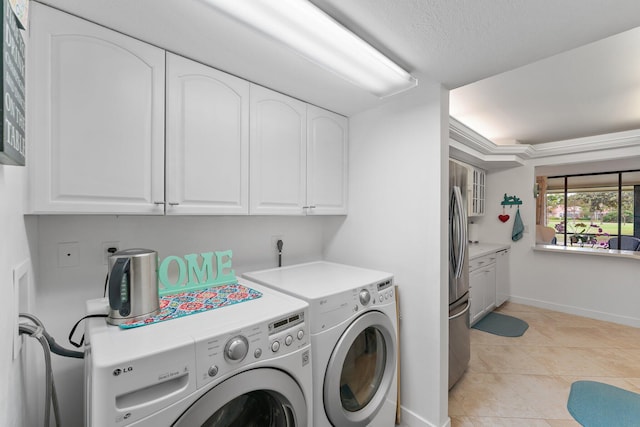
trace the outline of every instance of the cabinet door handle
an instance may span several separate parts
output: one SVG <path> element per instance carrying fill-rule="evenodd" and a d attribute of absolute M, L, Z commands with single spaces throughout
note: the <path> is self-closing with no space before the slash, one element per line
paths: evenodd
<path fill-rule="evenodd" d="M 172 206 L 176 206 L 180 204 L 179 202 L 169 202 L 169 205 Z"/>
<path fill-rule="evenodd" d="M 154 201 L 154 204 L 157 205 L 165 205 L 165 202 L 163 201 Z"/>

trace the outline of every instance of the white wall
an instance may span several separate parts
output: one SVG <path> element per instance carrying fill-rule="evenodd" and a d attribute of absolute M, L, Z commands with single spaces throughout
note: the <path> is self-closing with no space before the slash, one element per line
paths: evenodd
<path fill-rule="evenodd" d="M 623 159 L 634 153 L 627 150 L 609 150 L 568 156 L 557 156 L 528 162 L 525 166 L 489 174 L 487 181 L 487 214 L 478 220 L 480 241 L 511 244 L 511 300 L 517 302 L 629 325 L 640 327 L 640 309 L 637 303 L 640 299 L 640 288 L 638 284 L 638 260 L 595 256 L 591 255 L 547 253 L 534 251 L 535 239 L 535 201 L 532 195 L 535 172 L 535 166 L 569 164 L 581 161 Z M 512 217 L 505 225 L 496 218 L 502 211 L 500 203 L 505 193 L 522 197 L 521 216 L 529 230 L 519 242 L 511 242 L 514 209 L 505 209 Z"/>
<path fill-rule="evenodd" d="M 277 266 L 276 249 L 271 244 L 273 235 L 282 235 L 284 240 L 283 265 L 320 259 L 322 255 L 322 242 L 325 217 L 200 217 L 74 216 L 34 216 L 38 224 L 38 282 L 36 296 L 36 313 L 59 343 L 69 348 L 67 337 L 73 324 L 83 316 L 85 300 L 102 297 L 107 267 L 102 260 L 102 242 L 120 241 L 120 249 L 138 247 L 157 249 L 160 257 L 229 249 L 233 250 L 233 266 L 238 276 L 245 271 Z M 67 427 L 82 426 L 83 372 L 83 360 L 54 356 L 54 373 L 59 395 L 63 425 Z M 78 242 L 80 253 L 79 265 L 75 267 L 58 267 L 57 245 L 61 242 Z"/>
<path fill-rule="evenodd" d="M 447 422 L 448 340 L 446 310 L 448 294 L 442 290 L 447 287 L 446 259 L 442 254 L 447 254 L 446 213 L 446 191 L 441 190 L 449 184 L 442 176 L 448 174 L 448 93 L 436 85 L 430 86 L 421 78 L 419 88 L 379 108 L 350 117 L 350 141 L 349 214 L 346 219 L 328 228 L 325 253 L 326 259 L 394 273 L 401 301 L 401 392 L 404 424 L 412 426 L 444 426 Z"/>
<path fill-rule="evenodd" d="M 13 279 L 14 269 L 26 261 L 28 277 L 32 277 L 32 269 L 29 261 L 30 257 L 27 232 L 23 215 L 23 196 L 26 179 L 26 170 L 21 167 L 0 165 L 0 222 L 2 229 L 0 241 L 0 282 L 3 294 L 3 308 L 0 312 L 0 380 L 0 426 L 14 426 L 31 425 L 27 413 L 27 406 L 26 399 L 29 381 L 25 379 L 26 364 L 24 355 L 13 361 L 12 348 L 14 332 L 14 320 L 18 314 L 14 312 L 13 295 Z M 33 341 L 28 343 L 24 353 L 39 351 Z M 26 286 L 26 294 L 28 299 L 33 280 L 25 278 L 26 282 L 22 286 Z M 35 410 L 34 398 L 29 405 L 29 410 Z"/>

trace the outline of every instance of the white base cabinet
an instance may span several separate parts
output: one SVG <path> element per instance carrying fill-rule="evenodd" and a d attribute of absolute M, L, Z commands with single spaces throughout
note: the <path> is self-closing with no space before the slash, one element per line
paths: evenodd
<path fill-rule="evenodd" d="M 496 253 L 472 259 L 469 261 L 470 307 L 470 323 L 472 325 L 478 321 L 496 307 Z"/>

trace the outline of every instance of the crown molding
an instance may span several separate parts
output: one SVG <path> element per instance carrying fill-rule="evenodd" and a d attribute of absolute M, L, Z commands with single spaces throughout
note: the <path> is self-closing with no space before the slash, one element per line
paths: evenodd
<path fill-rule="evenodd" d="M 480 160 L 486 156 L 515 156 L 522 161 L 532 159 L 571 154 L 635 147 L 640 148 L 640 129 L 615 133 L 580 138 L 537 144 L 524 144 L 500 145 L 496 144 L 450 116 L 449 134 L 450 138 L 478 153 Z"/>
<path fill-rule="evenodd" d="M 570 154 L 600 151 L 605 151 L 615 149 L 627 148 L 636 146 L 640 148 L 640 129 L 628 131 L 587 137 L 544 143 L 532 145 L 533 151 L 531 158 L 538 158 Z"/>

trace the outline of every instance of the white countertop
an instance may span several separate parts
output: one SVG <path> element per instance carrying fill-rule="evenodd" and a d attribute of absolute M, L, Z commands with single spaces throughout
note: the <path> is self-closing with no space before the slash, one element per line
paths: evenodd
<path fill-rule="evenodd" d="M 534 251 L 549 252 L 553 252 L 588 255 L 627 258 L 640 260 L 640 251 L 632 251 L 609 249 L 576 247 L 555 245 L 541 245 L 539 244 L 534 247 Z"/>
<path fill-rule="evenodd" d="M 469 243 L 469 258 L 472 259 L 502 250 L 511 248 L 509 244 L 491 243 Z"/>

